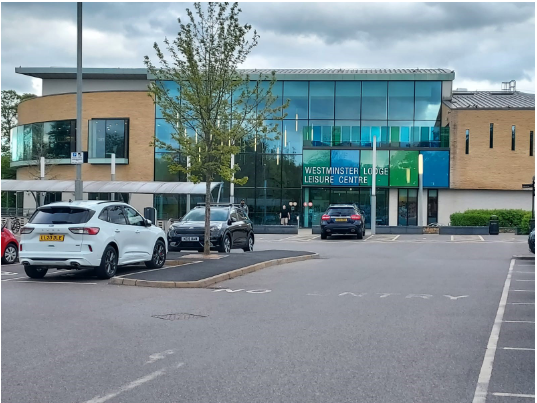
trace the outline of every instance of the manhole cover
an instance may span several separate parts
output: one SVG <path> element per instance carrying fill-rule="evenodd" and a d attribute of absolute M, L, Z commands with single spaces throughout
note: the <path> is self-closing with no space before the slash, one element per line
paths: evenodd
<path fill-rule="evenodd" d="M 166 320 L 172 320 L 170 321 L 179 320 L 184 320 L 193 319 L 204 318 L 208 317 L 204 315 L 200 315 L 185 313 L 173 313 L 171 314 L 157 315 L 153 315 L 150 317 Z"/>

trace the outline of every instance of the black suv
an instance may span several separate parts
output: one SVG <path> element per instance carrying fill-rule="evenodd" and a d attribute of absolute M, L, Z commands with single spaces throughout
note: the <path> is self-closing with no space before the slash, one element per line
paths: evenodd
<path fill-rule="evenodd" d="M 223 253 L 229 253 L 232 248 L 240 248 L 247 252 L 253 251 L 255 238 L 254 237 L 253 225 L 251 221 L 240 207 L 235 205 L 211 205 L 210 214 L 210 220 L 211 248 Z M 204 246 L 205 216 L 205 205 L 199 205 L 193 209 L 182 218 L 171 226 L 167 234 L 169 246 L 177 251 L 186 250 L 196 250 L 202 253 Z"/>
<path fill-rule="evenodd" d="M 362 239 L 365 234 L 365 219 L 363 214 L 355 204 L 334 204 L 329 206 L 327 210 L 321 218 L 321 239 L 327 239 L 328 236 L 335 234 L 356 234 L 358 239 Z"/>

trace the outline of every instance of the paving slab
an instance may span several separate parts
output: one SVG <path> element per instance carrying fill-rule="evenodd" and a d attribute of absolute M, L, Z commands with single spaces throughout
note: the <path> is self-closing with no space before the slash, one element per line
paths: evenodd
<path fill-rule="evenodd" d="M 270 250 L 245 253 L 234 253 L 227 255 L 223 255 L 223 259 L 213 260 L 198 260 L 188 259 L 190 264 L 184 264 L 177 266 L 171 266 L 160 269 L 130 273 L 119 277 L 119 278 L 136 280 L 138 285 L 143 285 L 138 283 L 139 280 L 148 281 L 171 282 L 188 282 L 204 280 L 215 276 L 224 275 L 230 272 L 269 261 L 304 256 L 311 257 L 317 254 L 312 252 L 281 250 Z"/>

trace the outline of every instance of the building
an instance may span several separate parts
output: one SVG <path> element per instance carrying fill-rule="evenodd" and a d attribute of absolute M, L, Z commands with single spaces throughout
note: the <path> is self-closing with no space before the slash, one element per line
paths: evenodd
<path fill-rule="evenodd" d="M 455 72 L 444 69 L 307 70 L 276 70 L 277 82 L 273 90 L 279 101 L 290 100 L 286 119 L 279 123 L 279 139 L 255 143 L 234 158 L 249 181 L 243 186 L 235 186 L 235 200 L 246 199 L 251 217 L 256 224 L 277 224 L 280 205 L 293 203 L 291 221 L 307 228 L 317 224 L 328 203 L 351 202 L 361 206 L 369 224 L 372 163 L 372 138 L 377 138 L 377 221 L 378 225 L 403 226 L 417 225 L 418 199 L 418 155 L 423 154 L 424 166 L 423 183 L 428 223 L 449 224 L 450 213 L 473 208 L 516 208 L 531 209 L 531 191 L 522 190 L 522 183 L 531 183 L 534 172 L 533 139 L 534 121 L 534 95 L 514 91 L 482 92 L 452 91 Z M 116 181 L 187 181 L 182 175 L 169 173 L 163 150 L 149 146 L 154 136 L 170 143 L 174 127 L 165 121 L 146 92 L 150 78 L 145 69 L 84 69 L 82 150 L 88 151 L 88 163 L 83 165 L 83 180 L 110 180 L 110 153 L 116 153 Z M 75 150 L 76 100 L 76 68 L 16 68 L 17 73 L 42 79 L 43 96 L 23 102 L 19 107 L 19 125 L 12 133 L 12 165 L 17 167 L 17 179 L 30 179 L 36 176 L 35 156 L 45 150 L 49 161 L 47 179 L 74 180 L 76 168 L 70 165 L 70 152 Z M 186 195 L 132 195 L 129 201 L 138 208 L 154 204 L 160 219 L 180 217 L 186 212 Z M 32 208 L 34 201 L 29 194 L 19 197 L 25 208 Z M 47 194 L 47 200 L 73 198 L 72 194 Z M 229 183 L 224 183 L 223 200 L 229 200 Z M 108 194 L 90 194 L 88 198 L 108 198 Z M 172 91 L 177 91 L 175 83 L 166 83 Z M 271 72 L 252 69 L 249 73 Z"/>

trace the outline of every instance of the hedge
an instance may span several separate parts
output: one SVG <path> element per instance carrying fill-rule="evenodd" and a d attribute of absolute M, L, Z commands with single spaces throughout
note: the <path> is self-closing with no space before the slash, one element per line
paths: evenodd
<path fill-rule="evenodd" d="M 518 227 L 522 232 L 527 233 L 529 230 L 529 221 L 531 218 L 531 212 L 520 209 L 507 209 L 485 210 L 468 210 L 463 213 L 460 212 L 451 214 L 450 218 L 452 226 L 488 226 L 491 215 L 495 215 L 498 217 L 500 227 Z"/>

